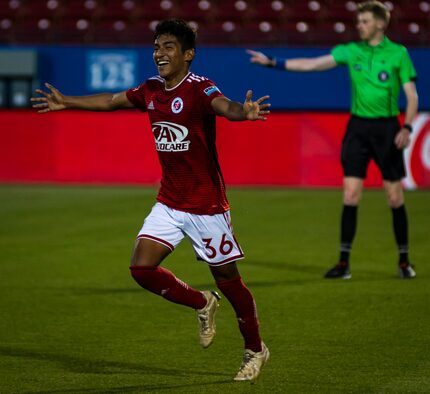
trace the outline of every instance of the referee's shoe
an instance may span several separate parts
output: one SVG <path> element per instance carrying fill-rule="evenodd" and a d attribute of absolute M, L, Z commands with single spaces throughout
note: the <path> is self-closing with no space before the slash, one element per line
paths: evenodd
<path fill-rule="evenodd" d="M 348 262 L 340 261 L 339 263 L 328 271 L 326 273 L 324 277 L 327 279 L 350 279 L 351 275 Z"/>
<path fill-rule="evenodd" d="M 400 278 L 405 279 L 411 279 L 417 276 L 411 265 L 407 262 L 404 262 L 399 264 L 399 272 Z"/>

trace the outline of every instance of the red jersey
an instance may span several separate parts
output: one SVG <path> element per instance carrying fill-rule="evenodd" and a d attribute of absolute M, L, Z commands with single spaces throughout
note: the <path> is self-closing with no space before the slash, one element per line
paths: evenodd
<path fill-rule="evenodd" d="M 198 76 L 190 72 L 176 87 L 169 89 L 165 88 L 165 80 L 158 76 L 152 77 L 136 88 L 127 90 L 126 94 L 129 101 L 142 111 L 148 112 L 157 151 L 162 170 L 161 186 L 157 197 L 158 201 L 172 208 L 196 214 L 209 215 L 222 213 L 228 210 L 229 206 L 225 192 L 225 186 L 218 160 L 216 146 L 216 115 L 211 106 L 212 99 L 223 96 L 213 82 L 204 77 Z"/>

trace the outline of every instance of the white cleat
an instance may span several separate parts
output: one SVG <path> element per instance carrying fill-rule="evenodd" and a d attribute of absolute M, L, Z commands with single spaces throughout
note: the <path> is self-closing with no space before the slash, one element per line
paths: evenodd
<path fill-rule="evenodd" d="M 269 350 L 266 345 L 262 343 L 262 352 L 253 352 L 252 350 L 246 349 L 244 355 L 242 363 L 238 372 L 234 379 L 236 381 L 246 381 L 255 382 L 260 374 L 262 368 L 268 360 L 270 356 Z"/>
<path fill-rule="evenodd" d="M 399 272 L 400 278 L 405 279 L 411 279 L 416 277 L 416 273 L 412 267 L 409 263 L 403 263 L 399 264 Z"/>
<path fill-rule="evenodd" d="M 220 296 L 214 291 L 203 291 L 202 293 L 206 299 L 207 303 L 205 307 L 197 311 L 199 326 L 199 339 L 200 345 L 204 348 L 209 347 L 212 343 L 215 336 L 216 331 L 215 316 L 216 311 L 219 305 L 218 302 L 220 300 Z"/>

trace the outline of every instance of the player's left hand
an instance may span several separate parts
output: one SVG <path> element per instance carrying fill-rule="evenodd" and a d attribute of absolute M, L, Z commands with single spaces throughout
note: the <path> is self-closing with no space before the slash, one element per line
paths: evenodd
<path fill-rule="evenodd" d="M 252 101 L 252 94 L 253 94 L 252 90 L 248 90 L 246 94 L 245 102 L 243 104 L 243 112 L 247 120 L 264 120 L 268 119 L 263 115 L 267 115 L 271 111 L 267 110 L 271 105 L 270 103 L 266 103 L 262 104 L 263 101 L 269 99 L 269 96 L 267 95 L 260 98 L 255 101 Z"/>
<path fill-rule="evenodd" d="M 395 137 L 394 142 L 396 146 L 399 150 L 406 148 L 409 145 L 410 141 L 410 132 L 409 130 L 405 128 L 401 128 Z"/>

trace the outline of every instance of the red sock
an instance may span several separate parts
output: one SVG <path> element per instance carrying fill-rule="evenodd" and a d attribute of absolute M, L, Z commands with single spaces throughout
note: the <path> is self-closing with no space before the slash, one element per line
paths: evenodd
<path fill-rule="evenodd" d="M 131 274 L 137 283 L 142 287 L 158 295 L 160 295 L 170 301 L 197 309 L 201 309 L 206 305 L 207 301 L 201 292 L 192 288 L 174 276 L 173 273 L 168 270 L 161 267 L 154 267 L 130 266 Z"/>
<path fill-rule="evenodd" d="M 255 302 L 251 293 L 242 280 L 240 276 L 231 280 L 217 282 L 217 286 L 232 305 L 237 317 L 239 324 L 239 328 L 245 342 L 245 348 L 257 352 L 262 351 L 261 340 L 259 333 L 259 324 Z"/>

